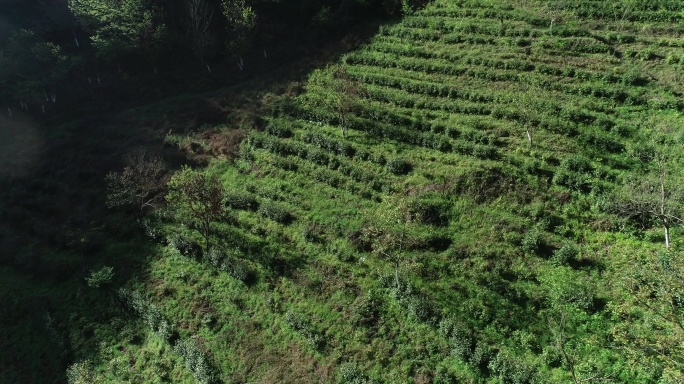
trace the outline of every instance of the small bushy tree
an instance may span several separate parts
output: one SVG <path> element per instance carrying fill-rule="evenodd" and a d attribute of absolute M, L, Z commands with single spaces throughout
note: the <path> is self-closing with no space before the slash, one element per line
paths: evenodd
<path fill-rule="evenodd" d="M 681 134 L 675 129 L 683 123 L 678 116 L 668 116 L 659 118 L 653 117 L 648 121 L 653 131 L 641 141 L 645 144 L 634 151 L 633 156 L 639 163 L 639 173 L 626 181 L 622 188 L 618 191 L 613 208 L 615 212 L 625 217 L 638 220 L 646 226 L 655 221 L 663 227 L 666 248 L 671 248 L 670 229 L 684 223 L 684 188 L 681 182 L 681 169 L 677 166 L 682 161 L 681 146 L 684 141 Z"/>
<path fill-rule="evenodd" d="M 335 119 L 341 130 L 342 136 L 345 137 L 351 115 L 358 110 L 362 98 L 365 93 L 361 83 L 352 78 L 348 71 L 346 66 L 342 64 L 338 64 L 322 70 L 317 70 L 311 75 L 307 84 L 307 95 L 305 102 L 312 111 L 320 110 L 325 114 L 331 116 Z"/>
<path fill-rule="evenodd" d="M 168 202 L 188 224 L 195 226 L 199 229 L 205 241 L 205 251 L 209 251 L 210 245 L 211 224 L 223 218 L 227 211 L 225 202 L 226 198 L 226 191 L 218 178 L 192 169 L 185 165 L 180 171 L 173 175 L 168 184 L 169 192 L 166 196 Z"/>
<path fill-rule="evenodd" d="M 166 167 L 161 158 L 154 157 L 143 151 L 138 151 L 127 156 L 125 160 L 126 165 L 122 172 L 110 172 L 106 177 L 107 187 L 108 185 L 107 206 L 111 208 L 114 207 L 127 205 L 136 207 L 141 214 L 147 208 L 156 208 L 160 196 L 160 192 L 164 189 L 164 183 L 163 178 L 165 173 Z"/>

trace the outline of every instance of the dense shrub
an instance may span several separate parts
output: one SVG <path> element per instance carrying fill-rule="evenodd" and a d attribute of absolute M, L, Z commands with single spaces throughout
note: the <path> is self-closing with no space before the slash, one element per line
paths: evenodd
<path fill-rule="evenodd" d="M 391 173 L 395 175 L 405 175 L 409 173 L 412 169 L 412 164 L 407 161 L 403 159 L 399 158 L 392 158 L 387 163 L 387 170 Z"/>
<path fill-rule="evenodd" d="M 124 307 L 140 316 L 148 325 L 151 331 L 158 335 L 161 339 L 169 341 L 172 337 L 174 332 L 169 322 L 158 307 L 152 303 L 148 302 L 139 292 L 122 288 L 118 292 L 118 297 L 120 304 Z"/>
<path fill-rule="evenodd" d="M 293 215 L 285 208 L 278 204 L 271 201 L 267 201 L 262 204 L 258 210 L 259 214 L 267 218 L 282 224 L 287 224 L 291 223 L 294 219 Z"/>
<path fill-rule="evenodd" d="M 534 226 L 534 227 L 528 230 L 523 237 L 521 244 L 522 250 L 526 253 L 534 254 L 539 250 L 542 244 L 542 232 L 538 226 Z"/>
<path fill-rule="evenodd" d="M 380 319 L 382 306 L 383 305 L 382 298 L 376 290 L 371 290 L 365 295 L 357 299 L 351 309 L 351 320 L 355 325 L 371 326 L 377 323 Z"/>
<path fill-rule="evenodd" d="M 579 254 L 580 248 L 574 243 L 568 242 L 554 252 L 551 259 L 553 262 L 559 265 L 564 265 L 574 261 Z"/>
<path fill-rule="evenodd" d="M 113 267 L 109 266 L 104 266 L 97 270 L 92 270 L 90 276 L 85 278 L 86 282 L 89 287 L 99 288 L 101 286 L 109 284 L 112 280 L 114 275 Z"/>
<path fill-rule="evenodd" d="M 449 340 L 452 355 L 456 356 L 462 360 L 467 362 L 472 355 L 475 342 L 473 335 L 473 331 L 464 323 L 453 317 L 448 317 L 439 322 L 439 332 L 441 336 Z"/>
<path fill-rule="evenodd" d="M 216 382 L 217 380 L 214 367 L 210 363 L 209 356 L 198 346 L 196 341 L 192 339 L 187 339 L 185 340 L 179 340 L 174 347 L 174 352 L 181 356 L 183 359 L 187 368 L 192 372 L 193 376 L 198 384 L 211 384 Z"/>
<path fill-rule="evenodd" d="M 235 209 L 244 210 L 248 210 L 253 211 L 258 210 L 259 204 L 255 196 L 248 192 L 236 191 L 234 192 L 227 193 L 226 198 L 226 204 L 230 207 Z"/>
<path fill-rule="evenodd" d="M 248 282 L 252 280 L 254 276 L 245 262 L 234 256 L 227 254 L 221 250 L 213 247 L 208 253 L 206 257 L 208 262 L 214 267 L 218 269 L 226 272 L 231 276 L 243 282 Z"/>
<path fill-rule="evenodd" d="M 180 255 L 187 257 L 193 258 L 197 258 L 201 257 L 202 253 L 202 247 L 198 243 L 193 240 L 188 238 L 183 235 L 178 233 L 174 233 L 168 237 L 168 245 L 173 249 L 179 252 Z"/>
<path fill-rule="evenodd" d="M 504 351 L 499 351 L 495 357 L 489 362 L 488 367 L 491 371 L 493 375 L 498 377 L 501 383 L 512 384 L 525 384 L 533 382 L 536 374 L 536 371 L 534 367 L 529 365 L 519 357 L 513 357 Z"/>
<path fill-rule="evenodd" d="M 355 364 L 351 363 L 345 363 L 340 366 L 337 377 L 337 383 L 342 384 L 377 384 L 377 382 L 367 377 Z"/>
<path fill-rule="evenodd" d="M 266 132 L 273 136 L 275 136 L 281 138 L 288 138 L 292 137 L 293 133 L 291 129 L 275 123 L 271 121 L 266 127 Z"/>
<path fill-rule="evenodd" d="M 409 207 L 412 216 L 417 218 L 418 221 L 424 224 L 439 226 L 444 226 L 448 225 L 450 205 L 443 197 L 436 195 L 425 195 L 411 201 Z"/>
<path fill-rule="evenodd" d="M 561 162 L 552 180 L 554 184 L 564 186 L 577 191 L 583 192 L 587 192 L 591 189 L 593 181 L 591 173 L 594 170 L 590 160 L 584 156 L 580 155 L 574 155 L 564 158 Z"/>
<path fill-rule="evenodd" d="M 322 349 L 325 344 L 325 340 L 322 334 L 315 329 L 311 322 L 302 315 L 290 311 L 285 314 L 285 323 L 304 338 L 311 348 L 318 350 Z"/>

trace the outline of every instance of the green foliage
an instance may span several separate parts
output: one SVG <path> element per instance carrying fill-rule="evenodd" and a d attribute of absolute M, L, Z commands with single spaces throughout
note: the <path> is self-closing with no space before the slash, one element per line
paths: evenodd
<path fill-rule="evenodd" d="M 128 0 L 122 1 L 106 0 L 102 1 L 96 0 L 69 0 L 69 7 L 82 26 L 91 33 L 91 40 L 101 58 L 108 60 L 113 60 L 127 54 L 135 53 L 142 54 L 151 52 L 161 43 L 164 30 L 164 26 L 158 11 L 151 3 L 144 0 Z"/>
<path fill-rule="evenodd" d="M 89 360 L 85 360 L 80 362 L 77 362 L 69 366 L 66 373 L 67 379 L 68 384 L 98 384 L 104 382 L 101 377 L 97 376 L 94 372 L 94 368 L 93 363 Z"/>
<path fill-rule="evenodd" d="M 198 384 L 211 384 L 216 382 L 216 375 L 213 367 L 210 362 L 209 357 L 200 347 L 195 339 L 186 339 L 182 340 L 179 340 L 174 347 L 174 352 L 181 356 L 183 359 L 187 368 L 192 372 L 193 376 Z"/>
<path fill-rule="evenodd" d="M 121 303 L 124 307 L 140 316 L 147 324 L 152 332 L 156 334 L 163 340 L 169 340 L 172 338 L 174 331 L 168 320 L 158 306 L 146 300 L 139 292 L 129 290 L 125 288 L 121 288 L 118 292 L 118 297 Z"/>
<path fill-rule="evenodd" d="M 285 314 L 285 323 L 292 329 L 303 337 L 311 348 L 315 350 L 319 350 L 325 347 L 326 341 L 323 335 L 315 329 L 310 321 L 303 315 L 290 311 Z"/>
<path fill-rule="evenodd" d="M 580 248 L 574 243 L 568 242 L 558 249 L 554 251 L 551 260 L 555 263 L 559 265 L 566 265 L 575 261 L 578 256 L 580 252 Z"/>
<path fill-rule="evenodd" d="M 253 194 L 246 192 L 236 191 L 227 193 L 226 198 L 226 204 L 234 209 L 243 210 L 256 211 L 259 207 L 259 203 L 256 198 Z"/>
<path fill-rule="evenodd" d="M 590 161 L 587 157 L 580 155 L 572 155 L 563 159 L 553 178 L 553 183 L 557 185 L 565 186 L 573 190 L 581 192 L 587 192 L 591 190 L 594 181 L 591 173 L 593 172 L 594 168 Z"/>
<path fill-rule="evenodd" d="M 98 288 L 104 285 L 110 284 L 114 276 L 114 271 L 113 267 L 109 266 L 103 266 L 101 269 L 91 271 L 90 276 L 85 278 L 86 281 L 89 287 Z"/>
<path fill-rule="evenodd" d="M 201 382 L 370 382 L 497 383 L 617 381 L 635 383 L 681 381 L 680 229 L 674 224 L 671 252 L 657 254 L 653 241 L 662 237 L 663 216 L 653 215 L 660 176 L 667 176 L 669 219 L 679 215 L 677 180 L 681 179 L 678 90 L 681 7 L 664 2 L 513 2 L 437 0 L 381 30 L 335 64 L 311 74 L 308 84 L 292 83 L 278 71 L 278 86 L 258 74 L 296 53 L 281 39 L 279 18 L 328 33 L 377 8 L 399 9 L 405 1 L 353 1 L 322 5 L 316 2 L 213 1 L 203 0 L 166 3 L 130 0 L 109 13 L 120 25 L 108 27 L 108 20 L 92 18 L 94 34 L 121 47 L 107 52 L 96 40 L 103 69 L 142 49 L 156 58 L 157 32 L 177 53 L 187 50 L 216 67 L 198 83 L 211 83 L 228 62 L 245 81 L 241 86 L 211 91 L 228 114 L 220 124 L 246 126 L 239 116 L 266 114 L 247 135 L 237 163 L 211 158 L 206 172 L 183 167 L 172 178 L 166 207 L 143 219 L 145 233 L 156 242 L 146 247 L 126 222 L 93 229 L 100 220 L 80 220 L 93 198 L 72 194 L 86 205 L 73 212 L 70 228 L 57 231 L 31 223 L 34 212 L 81 205 L 51 200 L 64 183 L 33 181 L 53 166 L 41 167 L 19 188 L 0 189 L 0 243 L 12 245 L 30 237 L 32 249 L 2 258 L 12 271 L 36 271 L 38 287 L 22 290 L 27 306 L 8 301 L 11 309 L 0 314 L 2 340 L 29 346 L 25 352 L 2 359 L 1 382 L 32 382 L 11 370 L 28 356 L 48 356 L 26 370 L 52 362 L 75 380 L 117 382 Z M 85 254 L 92 255 L 91 266 L 116 260 L 117 282 L 126 286 L 119 299 L 128 313 L 106 303 L 107 291 L 60 288 L 46 304 L 44 275 L 63 277 Z M 183 108 L 164 102 L 127 112 L 122 118 L 138 131 L 132 137 L 185 125 Z M 30 319 L 35 306 L 66 307 L 46 322 L 38 315 L 45 337 L 21 332 L 17 319 Z M 50 141 L 80 141 L 88 119 L 47 135 Z M 191 125 L 201 131 L 186 141 L 209 147 L 222 127 Z M 30 345 L 65 345 L 69 335 L 70 354 L 54 357 Z M 86 10 L 108 10 L 114 2 L 82 2 L 79 20 L 86 24 Z M 240 48 L 251 73 L 238 73 L 232 54 Z M 194 31 L 189 16 L 192 4 L 215 14 L 197 18 Z M 48 258 L 35 255 L 45 244 L 66 249 Z M 43 62 L 49 64 L 72 49 L 52 49 Z M 121 234 L 133 237 L 130 249 L 109 238 Z M 51 40 L 39 33 L 27 40 L 27 47 Z M 255 35 L 270 55 L 245 43 Z M 161 70 L 154 81 L 177 90 Z M 652 197 L 647 204 L 623 205 L 642 195 Z M 672 128 L 652 142 L 648 131 Z M 0 70 L 25 75 L 15 63 Z M 665 175 L 655 164 L 669 155 Z M 59 79 L 32 84 L 34 90 L 49 86 Z M 94 308 L 92 318 L 80 317 L 85 308 Z M 7 90 L 20 81 L 10 73 Z M 54 35 L 72 37 L 71 27 Z M 125 184 L 133 189 L 151 178 Z M 106 179 L 115 184 L 126 171 Z M 2 45 L 2 60 L 8 56 L 8 45 Z M 8 290 L 21 284 L 7 279 Z M 642 118 L 647 108 L 655 119 Z M 84 43 L 83 58 L 92 53 Z"/>
<path fill-rule="evenodd" d="M 411 163 L 404 159 L 398 158 L 393 158 L 388 161 L 386 167 L 389 172 L 395 175 L 406 175 L 411 171 L 412 167 Z"/>
<path fill-rule="evenodd" d="M 529 365 L 515 357 L 510 356 L 505 350 L 500 350 L 493 359 L 489 362 L 488 367 L 493 373 L 502 383 L 521 384 L 535 382 L 536 373 L 534 367 Z"/>
<path fill-rule="evenodd" d="M 682 282 L 682 252 L 678 250 L 657 252 L 642 250 L 637 254 L 625 254 L 620 268 L 615 287 L 615 292 L 621 299 L 611 304 L 611 310 L 618 320 L 613 326 L 613 336 L 626 351 L 630 360 L 646 366 L 651 365 L 661 368 L 664 379 L 674 382 L 682 379 L 684 363 L 681 359 L 684 333 L 681 326 L 684 315 L 682 296 L 684 289 Z"/>
<path fill-rule="evenodd" d="M 270 201 L 265 201 L 259 208 L 258 213 L 263 216 L 267 218 L 282 224 L 289 224 L 294 220 L 294 216 L 288 211 L 286 207 L 277 203 Z"/>
<path fill-rule="evenodd" d="M 0 82 L 3 86 L 0 92 L 0 97 L 28 103 L 36 103 L 44 100 L 44 93 L 48 89 L 53 89 L 56 85 L 64 80 L 68 74 L 76 65 L 78 59 L 67 54 L 61 46 L 55 43 L 41 38 L 35 31 L 27 29 L 20 29 L 8 34 L 8 40 L 0 46 Z"/>
<path fill-rule="evenodd" d="M 241 281 L 246 282 L 250 281 L 253 277 L 253 273 L 245 262 L 232 255 L 227 254 L 216 248 L 212 248 L 206 256 L 209 263 L 216 268 L 226 272 L 231 276 Z"/>
<path fill-rule="evenodd" d="M 373 384 L 377 382 L 373 380 L 364 375 L 362 371 L 353 363 L 343 363 L 338 370 L 337 381 L 340 384 Z"/>
<path fill-rule="evenodd" d="M 211 229 L 211 224 L 224 218 L 226 214 L 226 191 L 216 176 L 210 176 L 185 166 L 180 171 L 173 175 L 168 183 L 169 191 L 166 195 L 166 199 L 179 215 L 182 221 L 188 224 L 197 226 L 205 239 L 205 248 L 209 251 L 210 245 L 209 240 Z"/>
<path fill-rule="evenodd" d="M 234 40 L 231 40 L 231 45 L 238 46 L 245 43 L 250 32 L 257 27 L 257 15 L 253 8 L 244 0 L 221 0 L 221 11 L 227 22 L 227 29 L 234 36 Z"/>
<path fill-rule="evenodd" d="M 448 340 L 451 350 L 451 354 L 466 362 L 469 361 L 473 353 L 473 349 L 475 344 L 475 340 L 473 336 L 473 331 L 463 322 L 458 320 L 454 317 L 446 317 L 439 322 L 439 331 L 440 335 Z"/>

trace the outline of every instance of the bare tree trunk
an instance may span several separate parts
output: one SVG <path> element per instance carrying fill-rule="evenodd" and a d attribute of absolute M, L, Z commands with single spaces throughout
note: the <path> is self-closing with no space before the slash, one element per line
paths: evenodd
<path fill-rule="evenodd" d="M 529 127 L 527 127 L 526 130 L 526 132 L 529 144 L 531 147 L 533 144 L 531 131 Z"/>
<path fill-rule="evenodd" d="M 665 230 L 665 238 L 666 248 L 670 250 L 670 244 L 669 223 L 666 214 L 666 208 L 665 206 L 666 202 L 665 185 L 664 187 L 665 177 L 665 172 L 664 168 L 662 164 L 660 164 L 659 180 L 660 186 L 660 213 Z"/>
<path fill-rule="evenodd" d="M 666 248 L 669 249 L 670 249 L 671 246 L 670 241 L 669 227 L 667 224 L 665 227 L 665 236 Z"/>

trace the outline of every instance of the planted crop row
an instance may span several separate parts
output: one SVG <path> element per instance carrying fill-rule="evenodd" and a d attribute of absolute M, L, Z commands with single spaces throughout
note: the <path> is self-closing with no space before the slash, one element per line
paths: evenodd
<path fill-rule="evenodd" d="M 396 25 L 388 28 L 381 27 L 379 31 L 380 35 L 392 36 L 411 40 L 416 42 L 437 41 L 444 35 L 443 33 L 432 29 L 425 29 L 404 27 L 400 25 Z"/>
<path fill-rule="evenodd" d="M 429 73 L 436 73 L 446 75 L 459 76 L 465 73 L 469 68 L 465 66 L 458 66 L 446 60 L 410 58 L 402 57 L 375 52 L 362 51 L 347 55 L 344 59 L 345 63 L 350 65 L 361 64 L 386 68 L 397 68 L 410 71 L 415 71 Z"/>
<path fill-rule="evenodd" d="M 446 112 L 458 114 L 475 115 L 490 115 L 492 111 L 489 105 L 477 103 L 472 103 L 465 101 L 431 97 L 429 96 L 412 94 L 398 89 L 371 85 L 367 85 L 366 90 L 369 97 L 374 100 L 407 108 L 411 108 Z"/>
<path fill-rule="evenodd" d="M 622 19 L 634 22 L 662 22 L 677 23 L 682 21 L 682 8 L 681 3 L 675 1 L 665 0 L 657 0 L 645 2 L 631 2 L 628 9 L 626 4 L 624 7 L 617 6 L 612 2 L 608 2 L 587 0 L 568 2 L 564 7 L 581 18 L 592 19 L 618 20 Z"/>
<path fill-rule="evenodd" d="M 560 38 L 541 41 L 537 45 L 545 49 L 554 50 L 561 50 L 564 54 L 575 53 L 600 54 L 607 54 L 613 52 L 613 48 L 605 43 L 592 38 L 575 37 L 571 38 Z"/>
<path fill-rule="evenodd" d="M 383 42 L 383 43 L 376 42 L 368 49 L 378 52 L 394 54 L 406 57 L 414 57 L 426 59 L 441 59 L 448 60 L 451 62 L 459 62 L 464 56 L 464 51 L 455 51 L 454 47 L 440 44 L 439 49 L 433 46 L 428 48 L 400 42 L 396 41 L 390 42 Z"/>
<path fill-rule="evenodd" d="M 537 37 L 543 34 L 539 31 L 526 28 L 512 28 L 510 23 L 503 24 L 492 22 L 494 20 L 470 19 L 467 20 L 463 18 L 456 20 L 450 17 L 420 16 L 414 16 L 403 20 L 402 26 L 419 29 L 426 29 L 435 30 L 446 34 L 453 33 L 479 34 L 483 35 L 504 37 Z"/>
<path fill-rule="evenodd" d="M 635 72 L 630 72 L 620 75 L 608 72 L 595 72 L 585 71 L 571 67 L 564 67 L 560 68 L 546 64 L 540 64 L 535 67 L 534 71 L 545 75 L 572 78 L 583 81 L 600 81 L 611 84 L 620 84 L 632 86 L 642 86 L 648 83 L 648 80 L 644 78 Z"/>
<path fill-rule="evenodd" d="M 498 36 L 489 34 L 475 34 L 470 32 L 464 31 L 446 33 L 429 29 L 423 29 L 409 28 L 395 25 L 392 29 L 383 31 L 384 35 L 408 40 L 414 43 L 439 42 L 447 44 L 461 44 L 463 43 L 473 45 L 500 45 L 500 40 Z"/>
<path fill-rule="evenodd" d="M 620 86 L 611 85 L 603 83 L 593 83 L 585 82 L 575 86 L 561 84 L 559 83 L 551 84 L 551 88 L 568 94 L 581 96 L 585 97 L 589 96 L 612 100 L 620 104 L 631 105 L 646 105 L 647 101 L 638 92 L 627 89 Z"/>
<path fill-rule="evenodd" d="M 432 121 L 425 116 L 414 117 L 394 111 L 394 108 L 389 108 L 385 105 L 380 105 L 377 103 L 369 103 L 357 112 L 357 116 L 367 119 L 392 125 L 405 127 L 418 132 L 430 132 L 436 134 L 445 134 L 453 139 L 462 139 L 469 142 L 477 144 L 484 144 L 492 146 L 496 146 L 500 144 L 497 138 L 486 134 L 479 129 L 483 128 L 476 123 L 474 129 L 466 127 L 462 123 L 460 128 L 454 124 L 449 124 L 442 122 Z"/>
<path fill-rule="evenodd" d="M 294 172 L 300 175 L 306 175 L 307 178 L 325 184 L 332 188 L 344 190 L 353 194 L 369 200 L 378 200 L 377 192 L 389 192 L 390 185 L 381 178 L 363 173 L 363 169 L 357 166 L 346 164 L 342 164 L 335 170 L 321 166 L 303 159 L 295 158 L 284 158 L 270 152 L 271 155 L 261 160 L 285 172 Z"/>
<path fill-rule="evenodd" d="M 366 84 L 370 84 L 399 89 L 408 92 L 436 97 L 444 97 L 452 99 L 461 99 L 479 103 L 490 103 L 495 101 L 493 96 L 465 90 L 449 84 L 430 82 L 410 79 L 403 77 L 390 76 L 379 73 L 352 72 L 352 76 L 357 80 Z"/>
<path fill-rule="evenodd" d="M 364 131 L 373 136 L 380 137 L 385 137 L 400 142 L 443 152 L 451 152 L 483 158 L 496 158 L 499 152 L 495 146 L 487 144 L 478 144 L 467 141 L 469 136 L 464 135 L 464 140 L 452 140 L 441 135 L 430 132 L 418 132 L 389 124 L 382 123 L 359 118 L 352 119 L 352 126 L 357 130 Z M 454 130 L 454 136 L 458 137 L 461 133 L 460 130 Z"/>

